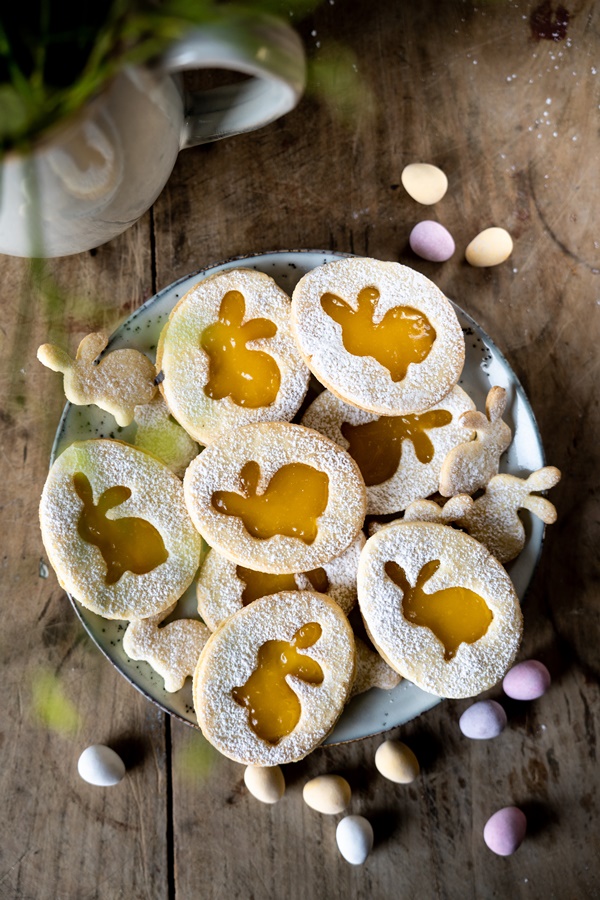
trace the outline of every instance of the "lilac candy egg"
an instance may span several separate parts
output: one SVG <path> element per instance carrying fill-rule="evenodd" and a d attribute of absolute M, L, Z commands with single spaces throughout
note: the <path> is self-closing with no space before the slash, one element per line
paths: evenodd
<path fill-rule="evenodd" d="M 459 721 L 460 730 L 468 738 L 479 740 L 490 739 L 499 735 L 505 728 L 507 721 L 506 713 L 500 704 L 492 700 L 485 700 L 474 703 L 462 714 Z"/>
<path fill-rule="evenodd" d="M 526 834 L 527 822 L 525 815 L 519 808 L 512 806 L 501 809 L 491 816 L 484 828 L 483 835 L 485 843 L 491 851 L 500 856 L 508 856 L 515 852 L 521 844 Z"/>
<path fill-rule="evenodd" d="M 410 234 L 409 241 L 411 248 L 415 254 L 429 261 L 436 262 L 442 262 L 448 260 L 455 251 L 455 243 L 451 235 L 445 227 L 436 221 L 426 220 L 415 225 Z"/>
<path fill-rule="evenodd" d="M 539 698 L 548 690 L 551 682 L 551 676 L 544 664 L 536 660 L 526 660 L 513 667 L 505 676 L 503 682 L 504 692 L 512 699 L 527 701 Z"/>

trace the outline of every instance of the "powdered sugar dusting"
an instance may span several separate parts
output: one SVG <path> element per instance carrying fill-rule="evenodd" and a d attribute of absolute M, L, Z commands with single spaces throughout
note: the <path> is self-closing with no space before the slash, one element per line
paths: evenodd
<path fill-rule="evenodd" d="M 398 523 L 384 528 L 369 539 L 361 555 L 358 577 L 359 604 L 371 639 L 394 669 L 424 690 L 441 696 L 457 698 L 473 696 L 491 687 L 501 679 L 514 659 L 519 646 L 522 632 L 522 617 L 519 602 L 507 573 L 483 546 L 467 535 L 448 526 L 425 523 Z M 384 566 L 391 559 L 404 569 L 409 583 L 414 585 L 423 565 L 432 560 L 440 560 L 441 566 L 423 589 L 428 594 L 449 587 L 464 587 L 481 595 L 494 617 L 484 636 L 472 644 L 462 643 L 451 660 L 445 661 L 443 646 L 430 629 L 409 623 L 402 614 L 402 591 L 385 573 Z"/>
<path fill-rule="evenodd" d="M 473 434 L 466 431 L 458 419 L 465 410 L 475 410 L 475 405 L 462 388 L 455 386 L 445 398 L 434 406 L 431 410 L 446 410 L 452 414 L 452 421 L 446 425 L 426 430 L 435 453 L 429 463 L 421 463 L 418 459 L 412 442 L 407 439 L 403 441 L 398 467 L 392 477 L 380 484 L 367 486 L 367 514 L 381 515 L 401 511 L 413 500 L 428 496 L 437 490 L 440 471 L 444 460 L 450 449 L 470 439 Z M 302 424 L 321 432 L 349 451 L 349 443 L 342 433 L 342 424 L 347 423 L 354 426 L 376 421 L 381 417 L 343 402 L 327 390 L 316 398 L 303 416 Z"/>
<path fill-rule="evenodd" d="M 163 611 L 182 595 L 192 581 L 199 563 L 201 542 L 186 509 L 181 481 L 154 457 L 121 442 L 101 439 L 74 443 L 59 456 L 48 475 L 40 506 L 40 519 L 44 546 L 63 587 L 86 607 L 105 617 L 119 619 L 144 618 Z M 130 498 L 107 512 L 108 520 L 117 520 L 129 516 L 140 517 L 155 526 L 162 538 L 169 557 L 166 561 L 145 575 L 138 575 L 126 570 L 115 584 L 106 584 L 107 567 L 99 549 L 78 536 L 77 526 L 83 505 L 75 490 L 73 476 L 80 471 L 89 479 L 95 503 L 106 489 L 116 485 L 129 487 L 132 493 Z"/>
<path fill-rule="evenodd" d="M 366 490 L 357 466 L 350 456 L 335 443 L 317 432 L 301 426 L 284 423 L 266 423 L 246 426 L 224 435 L 207 448 L 190 464 L 184 479 L 185 500 L 194 523 L 207 542 L 225 556 L 239 564 L 265 572 L 276 573 L 305 572 L 323 565 L 343 552 L 357 536 L 364 520 L 366 505 Z M 222 514 L 212 506 L 212 496 L 218 490 L 241 492 L 240 472 L 248 460 L 256 461 L 260 468 L 258 492 L 263 494 L 274 474 L 283 466 L 300 462 L 327 474 L 329 479 L 328 503 L 324 513 L 319 517 L 317 537 L 310 546 L 296 538 L 279 535 L 263 540 L 251 537 L 240 518 Z"/>
<path fill-rule="evenodd" d="M 342 711 L 354 678 L 355 656 L 354 636 L 346 618 L 337 605 L 326 596 L 310 591 L 284 592 L 259 599 L 229 618 L 211 637 L 202 652 L 194 677 L 193 693 L 196 712 L 203 734 L 221 753 L 241 763 L 255 765 L 274 765 L 295 761 L 307 755 L 327 736 Z M 256 667 L 258 650 L 268 640 L 291 640 L 298 629 L 314 621 L 322 626 L 322 634 L 316 643 L 303 652 L 320 664 L 324 677 L 321 685 L 310 685 L 288 675 L 285 680 L 298 696 L 301 704 L 301 717 L 294 730 L 274 746 L 260 739 L 248 726 L 248 712 L 234 701 L 231 694 L 233 688 L 244 684 Z"/>
<path fill-rule="evenodd" d="M 292 309 L 292 328 L 301 353 L 310 369 L 329 390 L 347 402 L 379 414 L 400 415 L 427 410 L 441 400 L 457 382 L 464 364 L 465 352 L 463 333 L 451 304 L 436 286 L 420 273 L 397 263 L 351 257 L 316 268 L 302 278 L 293 292 Z M 374 318 L 375 323 L 380 322 L 388 310 L 401 306 L 409 306 L 424 314 L 436 331 L 436 338 L 428 355 L 421 363 L 409 365 L 406 377 L 400 382 L 393 382 L 388 370 L 372 357 L 358 357 L 348 352 L 343 345 L 340 326 L 324 312 L 320 301 L 324 293 L 333 292 L 356 309 L 358 292 L 365 287 L 376 287 L 380 294 Z"/>
<path fill-rule="evenodd" d="M 231 428 L 253 422 L 288 420 L 296 413 L 306 393 L 310 373 L 301 358 L 291 332 L 291 308 L 289 296 L 268 276 L 255 270 L 235 269 L 219 273 L 202 281 L 184 296 L 174 308 L 162 333 L 157 354 L 157 367 L 165 376 L 160 388 L 173 415 L 192 436 L 204 444 L 210 443 L 219 435 Z M 277 330 L 275 336 L 251 341 L 247 344 L 249 350 L 263 350 L 277 362 L 281 378 L 279 390 L 275 401 L 268 406 L 253 408 L 239 406 L 229 397 L 214 401 L 203 391 L 209 379 L 209 357 L 201 347 L 200 338 L 205 329 L 218 320 L 221 301 L 228 291 L 241 291 L 245 301 L 244 323 L 254 318 L 266 318 L 275 323 Z"/>

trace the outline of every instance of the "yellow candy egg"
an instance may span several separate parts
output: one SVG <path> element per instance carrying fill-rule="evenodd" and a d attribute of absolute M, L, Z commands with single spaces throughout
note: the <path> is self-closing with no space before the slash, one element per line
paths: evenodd
<path fill-rule="evenodd" d="M 513 244 L 511 236 L 505 229 L 498 227 L 491 227 L 479 233 L 469 244 L 466 249 L 465 254 L 468 263 L 475 267 L 488 267 L 497 265 L 505 261 L 512 254 Z"/>

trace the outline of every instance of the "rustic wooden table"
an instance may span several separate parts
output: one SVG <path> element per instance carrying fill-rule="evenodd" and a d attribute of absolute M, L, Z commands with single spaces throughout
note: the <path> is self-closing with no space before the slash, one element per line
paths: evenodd
<path fill-rule="evenodd" d="M 600 896 L 596 735 L 598 728 L 598 485 L 600 330 L 600 179 L 600 8 L 590 0 L 536 3 L 495 0 L 406 3 L 329 0 L 300 27 L 323 91 L 309 93 L 295 112 L 263 131 L 181 154 L 172 178 L 152 210 L 122 237 L 92 252 L 47 263 L 36 291 L 26 261 L 0 258 L 2 305 L 3 611 L 2 620 L 2 817 L 0 897 L 40 900 L 103 898 L 416 898 L 588 898 Z M 209 263 L 239 254 L 298 247 L 339 249 L 408 263 L 432 278 L 494 337 L 522 381 L 538 420 L 549 462 L 563 469 L 563 481 L 551 496 L 559 511 L 526 602 L 523 656 L 541 658 L 554 676 L 550 693 L 532 704 L 508 703 L 509 726 L 494 742 L 472 742 L 461 736 L 456 720 L 468 702 L 447 702 L 391 734 L 415 748 L 423 773 L 410 787 L 392 785 L 377 774 L 372 760 L 381 737 L 316 752 L 302 763 L 286 767 L 287 795 L 274 808 L 258 804 L 244 790 L 241 767 L 214 753 L 195 730 L 170 719 L 133 689 L 90 643 L 47 564 L 37 525 L 37 506 L 63 401 L 60 379 L 36 362 L 36 347 L 48 338 L 73 348 L 90 329 L 111 329 L 157 289 Z M 354 788 L 352 812 L 365 814 L 375 826 L 376 848 L 363 868 L 349 866 L 335 851 L 335 821 L 305 807 L 300 790 L 309 776 L 326 772 L 345 773 Z M 512 858 L 495 857 L 482 842 L 482 827 L 492 811 L 509 804 L 521 805 L 530 820 L 527 840 Z M 79 779 L 75 765 L 82 748 L 100 741 L 120 750 L 130 770 L 119 788 L 95 789 Z M 438 163 L 449 176 L 450 190 L 435 208 L 418 207 L 399 185 L 402 168 L 415 159 Z M 492 224 L 508 227 L 516 242 L 512 259 L 495 269 L 473 270 L 464 261 L 464 247 L 479 230 Z M 428 216 L 441 220 L 457 239 L 454 259 L 439 266 L 415 258 L 407 244 L 412 224 Z"/>

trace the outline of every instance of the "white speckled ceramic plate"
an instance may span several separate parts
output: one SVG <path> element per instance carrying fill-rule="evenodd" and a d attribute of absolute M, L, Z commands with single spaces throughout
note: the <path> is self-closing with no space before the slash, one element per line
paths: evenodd
<path fill-rule="evenodd" d="M 490 386 L 498 384 L 507 390 L 509 399 L 505 418 L 513 430 L 514 439 L 501 465 L 501 470 L 517 475 L 530 472 L 544 465 L 543 449 L 534 417 L 524 391 L 504 357 L 478 325 L 460 309 L 455 307 L 466 338 L 466 363 L 460 383 L 480 409 L 484 408 L 485 398 Z M 228 260 L 185 277 L 165 288 L 149 300 L 114 333 L 107 349 L 134 347 L 153 357 L 159 335 L 174 305 L 195 283 L 220 270 L 240 266 L 255 268 L 271 275 L 289 295 L 300 278 L 311 269 L 346 255 L 322 251 L 282 251 Z M 198 728 L 193 709 L 190 679 L 178 693 L 165 692 L 161 678 L 145 663 L 130 660 L 123 651 L 122 638 L 127 623 L 102 619 L 71 599 L 77 614 L 94 642 L 132 684 L 165 711 Z M 344 742 L 381 732 L 404 723 L 437 704 L 440 699 L 404 681 L 391 692 L 373 689 L 351 701 L 326 743 Z M 53 448 L 53 459 L 74 441 L 100 437 L 112 437 L 127 441 L 132 438 L 135 426 L 121 429 L 110 416 L 95 406 L 78 407 L 68 404 L 63 413 Z M 521 556 L 507 567 L 519 597 L 523 598 L 536 566 L 543 539 L 543 525 L 536 517 L 526 520 L 527 542 Z M 174 616 L 197 616 L 194 584 L 179 602 Z"/>

